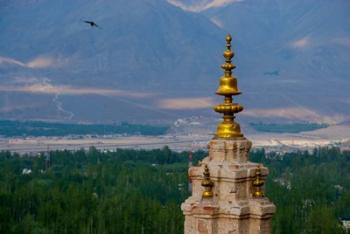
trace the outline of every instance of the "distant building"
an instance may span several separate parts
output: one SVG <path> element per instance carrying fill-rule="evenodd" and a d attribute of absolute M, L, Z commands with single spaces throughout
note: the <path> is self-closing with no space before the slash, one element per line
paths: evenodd
<path fill-rule="evenodd" d="M 349 215 L 341 217 L 340 220 L 343 226 L 343 228 L 347 230 L 348 231 L 350 231 L 350 213 Z"/>
<path fill-rule="evenodd" d="M 30 169 L 24 168 L 22 171 L 22 175 L 28 175 L 32 173 L 32 170 Z"/>
<path fill-rule="evenodd" d="M 340 151 L 342 152 L 346 151 L 350 151 L 350 140 L 346 141 L 340 144 Z"/>

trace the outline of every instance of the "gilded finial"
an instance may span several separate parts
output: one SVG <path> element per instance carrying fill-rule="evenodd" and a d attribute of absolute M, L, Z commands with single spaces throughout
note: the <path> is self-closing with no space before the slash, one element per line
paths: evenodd
<path fill-rule="evenodd" d="M 201 184 L 204 188 L 202 195 L 203 198 L 209 198 L 213 197 L 213 194 L 212 189 L 214 185 L 213 181 L 211 181 L 210 176 L 210 174 L 209 169 L 207 165 L 205 165 L 203 175 L 204 176 L 203 180 Z"/>
<path fill-rule="evenodd" d="M 264 182 L 262 178 L 260 165 L 258 165 L 258 166 L 255 173 L 255 178 L 253 182 L 253 185 L 254 189 L 253 196 L 255 198 L 259 198 L 264 197 L 264 193 L 262 189 L 262 187 L 264 184 Z"/>
<path fill-rule="evenodd" d="M 231 44 L 232 38 L 230 34 L 229 33 L 226 37 L 226 47 L 227 49 L 225 50 L 223 56 L 224 54 L 225 60 L 225 64 L 221 65 L 225 72 L 225 76 L 228 77 L 232 75 L 232 71 L 235 67 L 234 63 L 233 65 L 231 60 L 234 56 L 234 54 L 232 50 L 231 49 Z"/>
<path fill-rule="evenodd" d="M 232 71 L 236 66 L 231 61 L 235 53 L 231 49 L 231 44 L 232 38 L 229 33 L 226 37 L 226 49 L 223 55 L 225 59 L 225 63 L 221 65 L 221 66 L 224 71 L 224 76 L 221 77 L 219 87 L 216 92 L 217 95 L 225 96 L 224 103 L 217 105 L 214 109 L 216 112 L 224 114 L 224 120 L 218 125 L 217 130 L 216 136 L 220 138 L 242 137 L 243 135 L 241 132 L 239 124 L 234 121 L 234 114 L 239 112 L 243 110 L 242 106 L 238 104 L 233 102 L 232 96 L 239 95 L 240 92 L 237 86 L 237 79 L 233 76 Z"/>

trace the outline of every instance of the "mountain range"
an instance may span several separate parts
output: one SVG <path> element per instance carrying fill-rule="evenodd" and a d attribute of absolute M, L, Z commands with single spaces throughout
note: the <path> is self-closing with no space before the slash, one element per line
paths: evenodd
<path fill-rule="evenodd" d="M 209 108 L 222 100 L 214 95 L 221 72 L 220 65 L 223 61 L 222 53 L 225 48 L 225 35 L 230 32 L 233 38 L 234 62 L 238 67 L 235 71 L 242 94 L 236 99 L 247 108 L 241 115 L 248 121 L 308 121 L 335 124 L 349 122 L 350 106 L 349 82 L 350 40 L 350 2 L 346 0 L 294 0 L 205 0 L 201 1 L 185 0 L 114 0 L 56 0 L 0 0 L 0 118 L 11 119 L 36 119 L 77 122 L 113 122 L 117 121 L 144 122 L 167 122 L 182 117 L 197 115 L 219 117 Z M 92 27 L 83 20 L 93 20 L 100 27 Z"/>

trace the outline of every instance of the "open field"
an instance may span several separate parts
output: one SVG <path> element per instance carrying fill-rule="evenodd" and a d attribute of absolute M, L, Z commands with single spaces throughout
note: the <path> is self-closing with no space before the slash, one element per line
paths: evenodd
<path fill-rule="evenodd" d="M 85 136 L 63 137 L 38 137 L 16 138 L 0 138 L 0 150 L 6 151 L 17 152 L 21 154 L 27 153 L 31 153 L 35 154 L 41 152 L 51 150 L 78 150 L 82 148 L 87 149 L 92 146 L 102 150 L 108 150 L 112 151 L 118 148 L 148 149 L 161 148 L 166 145 L 175 151 L 184 151 L 201 149 L 206 150 L 207 144 L 213 136 L 209 130 L 203 131 L 203 128 L 197 135 L 196 131 L 188 132 L 175 132 L 170 134 L 158 136 Z M 254 133 L 246 134 L 246 137 L 253 142 L 253 148 L 264 148 L 269 151 L 276 151 L 284 152 L 300 150 L 310 150 L 318 147 L 332 145 L 340 146 L 350 139 L 350 126 L 332 126 L 327 128 L 309 132 L 296 134 L 259 133 Z"/>

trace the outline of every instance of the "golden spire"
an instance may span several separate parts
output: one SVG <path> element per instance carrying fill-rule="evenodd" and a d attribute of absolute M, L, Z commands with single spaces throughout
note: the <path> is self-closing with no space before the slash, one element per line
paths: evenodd
<path fill-rule="evenodd" d="M 209 169 L 207 165 L 205 165 L 204 172 L 203 171 L 204 178 L 201 184 L 204 188 L 202 195 L 203 198 L 209 198 L 213 197 L 213 194 L 212 189 L 214 185 L 213 181 L 210 180 L 210 174 Z"/>
<path fill-rule="evenodd" d="M 253 193 L 253 197 L 255 198 L 259 198 L 264 197 L 264 192 L 262 191 L 262 187 L 264 184 L 264 182 L 261 177 L 261 169 L 259 164 L 258 166 L 255 173 L 255 178 L 253 182 L 254 191 Z"/>
<path fill-rule="evenodd" d="M 214 109 L 216 112 L 224 114 L 223 119 L 225 120 L 218 125 L 216 135 L 217 137 L 222 138 L 242 137 L 243 135 L 241 132 L 239 124 L 234 121 L 234 114 L 239 112 L 243 110 L 242 106 L 238 104 L 233 102 L 232 96 L 239 95 L 240 92 L 237 86 L 237 82 L 236 78 L 232 74 L 232 70 L 236 67 L 231 61 L 234 55 L 233 51 L 231 49 L 231 42 L 232 38 L 229 33 L 226 37 L 226 45 L 227 49 L 224 51 L 225 63 L 221 66 L 224 71 L 224 76 L 221 77 L 219 87 L 216 92 L 217 95 L 225 96 L 224 103 L 217 105 Z"/>

